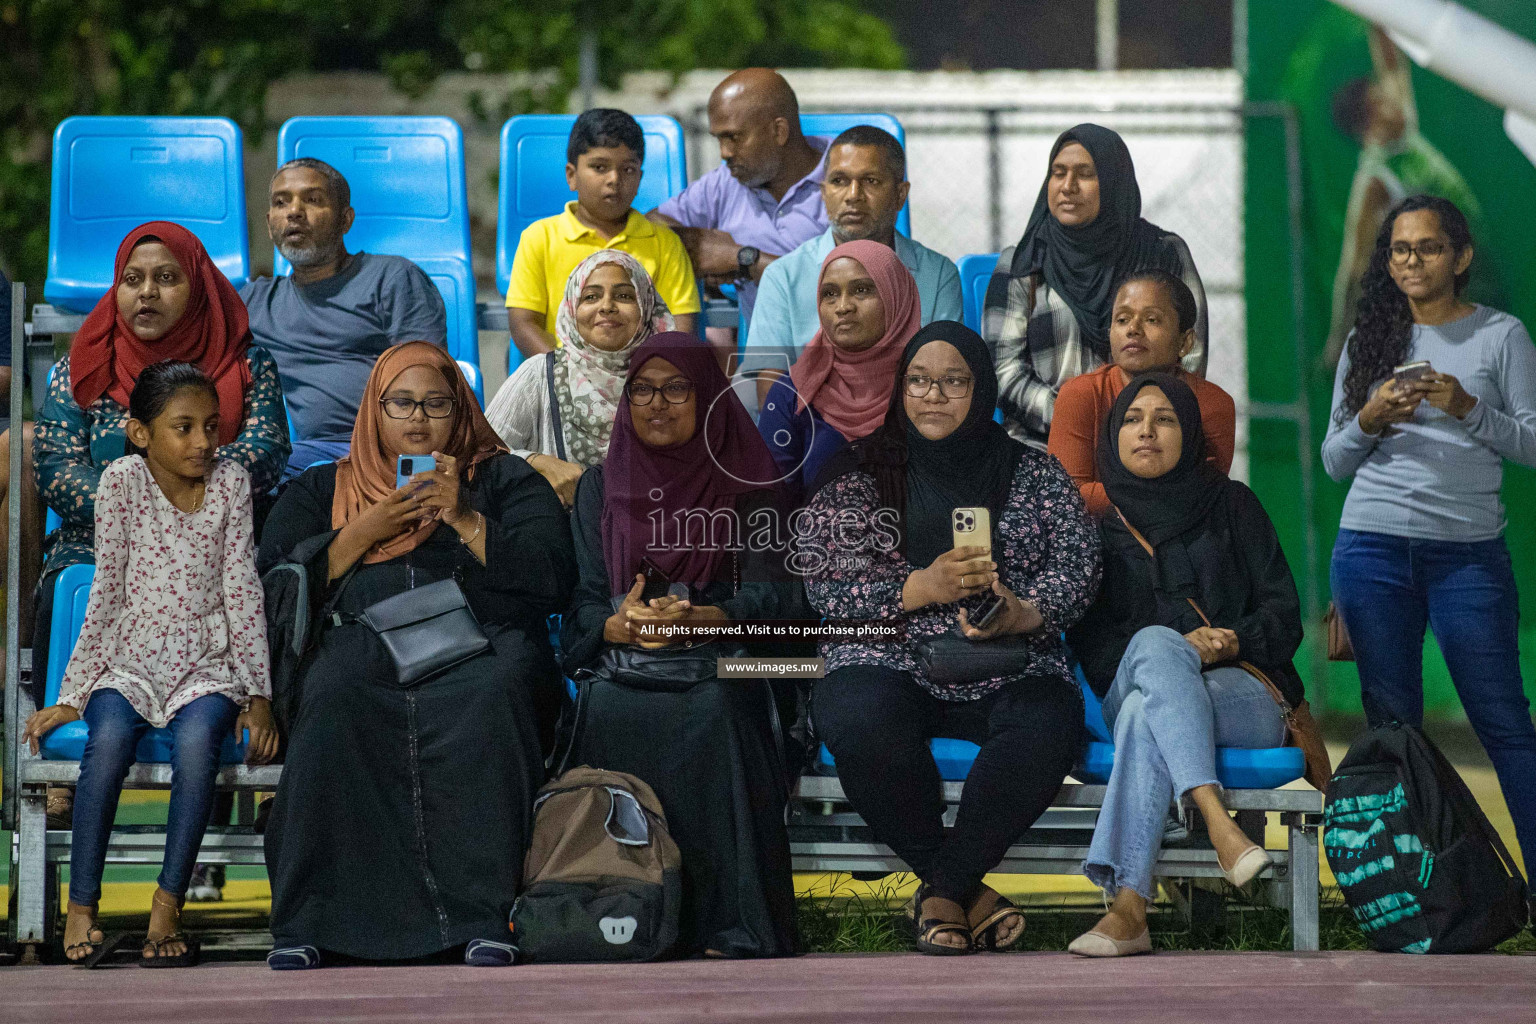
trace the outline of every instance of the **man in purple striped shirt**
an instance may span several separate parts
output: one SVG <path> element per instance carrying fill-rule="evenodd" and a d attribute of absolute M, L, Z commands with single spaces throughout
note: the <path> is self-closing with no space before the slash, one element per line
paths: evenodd
<path fill-rule="evenodd" d="M 647 214 L 653 220 L 669 226 L 681 236 L 693 262 L 696 275 L 710 285 L 735 282 L 744 315 L 750 320 L 758 282 L 768 263 L 824 232 L 828 224 L 820 190 L 829 139 L 802 135 L 796 96 L 784 78 L 769 68 L 747 68 L 729 75 L 712 92 L 708 107 L 710 133 L 718 141 L 723 163 Z"/>

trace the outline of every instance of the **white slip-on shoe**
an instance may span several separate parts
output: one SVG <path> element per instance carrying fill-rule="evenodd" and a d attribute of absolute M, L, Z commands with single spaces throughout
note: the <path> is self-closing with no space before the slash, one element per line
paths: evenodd
<path fill-rule="evenodd" d="M 1110 958 L 1152 953 L 1149 929 L 1144 929 L 1140 935 L 1130 940 L 1116 940 L 1096 930 L 1091 930 L 1077 937 L 1067 948 L 1067 952 L 1080 956 L 1092 958 Z"/>
<path fill-rule="evenodd" d="M 1273 863 L 1266 851 L 1256 845 L 1250 845 L 1239 856 L 1231 868 L 1221 865 L 1218 854 L 1218 863 L 1226 880 L 1232 885 L 1240 888 L 1271 867 Z"/>

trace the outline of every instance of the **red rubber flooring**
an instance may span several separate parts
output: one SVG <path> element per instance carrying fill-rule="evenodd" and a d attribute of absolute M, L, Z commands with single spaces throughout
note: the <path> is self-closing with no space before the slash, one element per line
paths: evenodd
<path fill-rule="evenodd" d="M 689 962 L 623 967 L 578 966 L 338 968 L 279 974 L 258 963 L 212 963 L 192 970 L 148 971 L 131 966 L 91 971 L 60 967 L 0 968 L 0 1022 L 51 1022 L 354 1022 L 419 1021 L 532 1022 L 863 1022 L 929 1024 L 941 1021 L 1044 1021 L 1050 1024 L 1223 1021 L 1311 1024 L 1315 1022 L 1536 1022 L 1536 958 L 1522 956 L 1426 957 L 1365 954 L 1185 953 L 1097 963 L 1055 953 L 944 958 L 904 955 L 817 956 L 755 963 Z"/>

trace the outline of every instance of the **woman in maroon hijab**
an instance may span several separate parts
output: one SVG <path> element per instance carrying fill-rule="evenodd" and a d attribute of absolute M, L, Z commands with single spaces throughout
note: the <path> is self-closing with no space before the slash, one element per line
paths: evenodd
<path fill-rule="evenodd" d="M 655 790 L 682 855 L 683 895 L 678 954 L 747 957 L 788 955 L 796 950 L 790 859 L 783 815 L 788 794 L 771 689 L 763 681 L 707 678 L 691 683 L 679 660 L 691 652 L 676 643 L 642 641 L 637 631 L 643 622 L 692 623 L 804 618 L 799 585 L 789 574 L 784 550 L 744 550 L 751 534 L 777 517 L 776 467 L 748 414 L 732 390 L 707 345 L 689 335 L 673 332 L 653 336 L 634 352 L 605 462 L 585 472 L 577 489 L 573 526 L 580 577 L 572 609 L 564 618 L 562 644 L 565 672 L 580 684 L 582 710 L 571 763 L 636 774 Z M 673 659 L 669 690 L 642 689 L 616 669 L 620 658 L 638 649 L 647 660 Z M 645 594 L 647 570 L 667 596 Z"/>

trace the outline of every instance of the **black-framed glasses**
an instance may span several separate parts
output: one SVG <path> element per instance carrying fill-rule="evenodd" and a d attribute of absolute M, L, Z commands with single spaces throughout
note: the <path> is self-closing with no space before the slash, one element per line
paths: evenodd
<path fill-rule="evenodd" d="M 624 390 L 632 406 L 641 407 L 649 406 L 659 392 L 668 404 L 679 405 L 686 403 L 694 390 L 692 382 L 684 380 L 674 380 L 668 382 L 659 388 L 641 381 L 632 381 L 626 384 Z"/>
<path fill-rule="evenodd" d="M 905 375 L 904 382 L 905 393 L 912 398 L 925 398 L 930 394 L 935 384 L 939 386 L 941 394 L 947 399 L 961 399 L 969 394 L 974 381 L 973 377 L 952 375 L 939 378 L 934 378 L 924 375 Z"/>
<path fill-rule="evenodd" d="M 1391 262 L 1395 264 L 1406 264 L 1412 255 L 1417 254 L 1421 262 L 1427 262 L 1442 256 L 1450 247 L 1447 243 L 1437 240 L 1424 240 L 1415 245 L 1404 242 L 1396 242 L 1391 245 L 1389 251 Z"/>
<path fill-rule="evenodd" d="M 444 419 L 451 416 L 456 403 L 452 397 L 435 396 L 421 401 L 400 397 L 383 398 L 379 401 L 386 415 L 391 419 L 402 420 L 411 418 L 419 407 L 427 417 L 433 419 Z"/>

